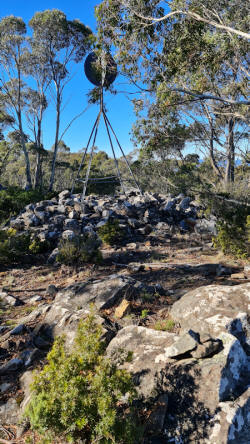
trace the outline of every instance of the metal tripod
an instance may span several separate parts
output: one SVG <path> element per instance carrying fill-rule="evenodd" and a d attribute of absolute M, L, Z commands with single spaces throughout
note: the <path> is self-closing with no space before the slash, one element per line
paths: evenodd
<path fill-rule="evenodd" d="M 97 117 L 94 124 L 86 147 L 83 154 L 78 170 L 76 177 L 73 182 L 71 193 L 73 193 L 76 182 L 80 182 L 83 183 L 83 190 L 81 196 L 81 201 L 83 202 L 85 198 L 88 182 L 103 183 L 108 183 L 115 182 L 119 181 L 124 194 L 126 193 L 124 182 L 133 182 L 137 189 L 142 194 L 141 190 L 132 171 L 128 161 L 120 143 L 112 126 L 108 118 L 104 108 L 103 97 L 103 86 L 100 89 L 100 109 Z M 117 176 L 112 176 L 100 178 L 89 178 L 94 151 L 100 120 L 103 114 L 104 121 L 112 151 L 117 172 Z M 132 179 L 124 179 L 122 178 L 118 162 L 116 156 L 112 139 L 111 134 L 112 133 L 121 152 L 126 164 Z M 88 165 L 84 181 L 79 177 L 80 173 L 85 161 L 88 150 L 91 145 L 90 156 L 88 161 Z"/>

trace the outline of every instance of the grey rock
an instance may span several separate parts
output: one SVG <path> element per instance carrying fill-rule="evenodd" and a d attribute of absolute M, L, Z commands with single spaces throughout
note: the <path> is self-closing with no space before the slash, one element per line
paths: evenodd
<path fill-rule="evenodd" d="M 175 302 L 170 311 L 171 316 L 176 322 L 180 323 L 182 331 L 188 331 L 190 328 L 200 334 L 205 333 L 216 339 L 221 332 L 229 332 L 239 339 L 243 347 L 247 347 L 249 343 L 250 332 L 247 314 L 249 310 L 250 296 L 250 282 L 235 286 L 225 286 L 213 285 L 202 287 L 186 293 L 179 301 Z"/>
<path fill-rule="evenodd" d="M 77 219 L 78 217 L 78 212 L 77 212 L 74 210 L 73 210 L 69 212 L 68 217 L 70 219 Z"/>
<path fill-rule="evenodd" d="M 51 284 L 47 287 L 46 292 L 47 294 L 52 297 L 55 297 L 58 292 L 58 288 L 55 285 Z"/>
<path fill-rule="evenodd" d="M 107 223 L 107 219 L 103 220 L 102 220 L 96 224 L 96 228 L 99 228 L 103 226 Z"/>
<path fill-rule="evenodd" d="M 32 227 L 36 227 L 42 224 L 39 218 L 34 214 L 30 214 L 26 215 L 27 214 L 23 215 L 25 227 L 27 228 Z"/>
<path fill-rule="evenodd" d="M 172 211 L 175 207 L 176 203 L 176 199 L 172 199 L 168 201 L 165 205 L 163 211 L 166 212 L 171 213 Z"/>
<path fill-rule="evenodd" d="M 65 219 L 64 224 L 64 225 L 65 230 L 70 230 L 74 232 L 75 234 L 79 234 L 80 232 L 80 227 L 78 221 L 74 219 Z"/>
<path fill-rule="evenodd" d="M 22 231 L 23 230 L 25 225 L 24 220 L 20 218 L 15 218 L 17 219 L 12 219 L 10 222 L 10 227 L 13 228 L 18 231 Z"/>
<path fill-rule="evenodd" d="M 54 264 L 56 261 L 56 259 L 59 253 L 59 249 L 57 248 L 55 248 L 51 253 L 48 258 L 47 262 L 50 264 Z"/>
<path fill-rule="evenodd" d="M 168 395 L 164 393 L 164 394 L 160 395 L 157 399 L 151 406 L 152 411 L 147 421 L 146 432 L 147 433 L 145 434 L 150 433 L 150 434 L 155 433 L 159 434 L 163 432 L 165 419 L 168 407 Z"/>
<path fill-rule="evenodd" d="M 218 411 L 213 420 L 213 424 L 209 432 L 209 438 L 204 442 L 207 444 L 248 444 L 250 435 L 250 387 L 237 400 L 237 402 L 220 402 L 218 405 Z"/>
<path fill-rule="evenodd" d="M 15 399 L 11 398 L 5 403 L 1 403 L 0 406 L 0 424 L 4 424 L 11 425 L 17 424 L 19 419 L 19 407 Z"/>
<path fill-rule="evenodd" d="M 23 305 L 23 302 L 18 298 L 14 296 L 9 294 L 6 292 L 0 292 L 0 300 L 1 300 L 7 304 L 11 306 L 18 306 Z"/>
<path fill-rule="evenodd" d="M 54 224 L 57 228 L 61 229 L 63 227 L 63 223 L 66 218 L 66 216 L 64 215 L 57 215 L 53 217 L 50 220 L 50 222 Z"/>
<path fill-rule="evenodd" d="M 41 351 L 40 353 L 39 349 L 36 348 L 34 349 L 25 350 L 25 354 L 22 356 L 24 363 L 24 365 L 26 368 L 33 364 L 36 359 L 41 355 Z"/>
<path fill-rule="evenodd" d="M 190 197 L 186 197 L 182 199 L 180 203 L 180 210 L 187 210 L 189 207 L 191 200 L 191 198 Z"/>
<path fill-rule="evenodd" d="M 169 358 L 176 358 L 187 353 L 187 352 L 191 352 L 193 350 L 197 347 L 197 343 L 196 340 L 189 334 L 188 333 L 181 335 L 174 343 L 174 344 L 167 348 L 165 348 L 165 355 L 166 359 Z"/>
<path fill-rule="evenodd" d="M 71 195 L 71 194 L 69 190 L 65 190 L 61 192 L 60 192 L 58 196 L 59 201 L 65 200 L 65 199 L 70 197 Z"/>
<path fill-rule="evenodd" d="M 23 334 L 26 330 L 26 326 L 24 324 L 20 324 L 18 325 L 10 331 L 10 335 L 19 335 Z"/>
<path fill-rule="evenodd" d="M 122 367 L 129 371 L 134 375 L 134 379 L 137 385 L 137 391 L 143 398 L 148 399 L 154 397 L 156 388 L 158 384 L 158 380 L 161 370 L 165 368 L 168 361 L 165 355 L 165 349 L 170 346 L 175 342 L 176 336 L 175 334 L 151 329 L 139 326 L 127 326 L 120 330 L 114 339 L 109 343 L 107 350 L 107 355 L 114 361 L 121 350 L 133 353 L 130 362 L 125 362 Z"/>
<path fill-rule="evenodd" d="M 2 383 L 0 386 L 0 392 L 3 393 L 4 393 L 9 390 L 9 389 L 12 385 L 9 383 Z"/>
<path fill-rule="evenodd" d="M 13 358 L 5 364 L 3 364 L 0 368 L 0 375 L 5 375 L 11 372 L 14 372 L 20 369 L 23 365 L 23 360 L 18 358 Z"/>
<path fill-rule="evenodd" d="M 70 240 L 70 241 L 74 239 L 75 237 L 76 239 L 76 235 L 74 231 L 70 230 L 65 230 L 62 234 L 62 238 L 65 240 Z"/>
<path fill-rule="evenodd" d="M 29 303 L 33 304 L 34 303 L 39 302 L 43 300 L 43 297 L 40 295 L 36 295 L 32 296 L 29 300 Z"/>
<path fill-rule="evenodd" d="M 199 344 L 195 350 L 191 353 L 193 357 L 198 359 L 202 358 L 206 358 L 220 351 L 222 347 L 222 343 L 218 340 L 213 340 L 211 339 L 202 344 Z"/>
<path fill-rule="evenodd" d="M 201 219 L 196 222 L 195 229 L 196 233 L 203 234 L 208 234 L 216 236 L 217 234 L 216 224 L 216 220 L 213 220 Z"/>

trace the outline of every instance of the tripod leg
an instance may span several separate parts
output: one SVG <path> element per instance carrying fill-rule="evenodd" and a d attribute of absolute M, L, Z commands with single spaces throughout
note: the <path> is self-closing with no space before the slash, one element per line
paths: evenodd
<path fill-rule="evenodd" d="M 83 165 L 85 161 L 86 156 L 90 143 L 91 140 L 95 129 L 97 124 L 98 118 L 99 117 L 97 117 L 91 132 L 88 142 L 81 160 L 80 166 L 79 166 L 76 177 L 73 182 L 71 192 L 72 195 L 74 190 L 76 180 L 79 178 L 79 175 Z"/>
<path fill-rule="evenodd" d="M 116 167 L 118 174 L 119 180 L 124 194 L 125 194 L 125 190 L 121 175 L 118 162 L 116 158 L 116 157 L 112 141 L 108 125 L 106 118 L 105 112 L 104 114 L 103 112 L 104 118 L 104 120 L 108 135 L 109 139 L 113 154 Z"/>
<path fill-rule="evenodd" d="M 120 149 L 122 153 L 124 159 L 127 165 L 129 171 L 140 193 L 141 195 L 142 193 L 142 192 L 133 173 L 130 166 L 125 154 L 117 137 L 115 131 L 114 131 L 110 122 L 104 110 L 103 113 L 106 118 L 108 124 L 113 134 Z"/>
<path fill-rule="evenodd" d="M 96 140 L 99 124 L 100 122 L 101 112 L 99 112 L 97 119 L 95 133 L 91 150 L 90 157 L 86 174 L 85 179 L 83 190 L 81 197 L 81 200 L 82 204 L 85 198 L 87 187 L 89 176 L 90 171 L 93 157 L 94 148 Z"/>

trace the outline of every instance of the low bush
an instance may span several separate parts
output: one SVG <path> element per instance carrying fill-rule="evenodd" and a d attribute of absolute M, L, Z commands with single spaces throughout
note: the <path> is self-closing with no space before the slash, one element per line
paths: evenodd
<path fill-rule="evenodd" d="M 82 234 L 84 235 L 77 236 L 72 240 L 62 240 L 59 244 L 59 253 L 56 259 L 58 262 L 67 265 L 79 265 L 90 262 L 93 263 L 102 263 L 102 255 L 99 249 L 101 243 L 99 239 L 90 234 Z"/>
<path fill-rule="evenodd" d="M 230 223 L 223 221 L 221 221 L 217 224 L 218 234 L 213 240 L 213 246 L 221 250 L 224 254 L 228 254 L 240 259 L 245 259 L 249 256 L 249 252 L 247 246 L 250 242 L 250 216 L 248 216 L 245 225 L 241 224 L 239 225 L 232 222 Z"/>
<path fill-rule="evenodd" d="M 121 241 L 122 240 L 124 236 L 124 232 L 119 226 L 119 221 L 116 219 L 112 220 L 108 220 L 103 226 L 98 229 L 98 234 L 102 241 L 107 244 L 110 245 L 116 244 L 116 243 Z"/>
<path fill-rule="evenodd" d="M 250 225 L 249 206 L 242 203 L 225 198 L 223 199 L 213 198 L 211 208 L 213 213 L 216 215 L 218 220 L 217 225 L 217 229 L 218 233 L 216 237 L 213 238 L 213 243 L 214 247 L 220 249 L 225 254 L 231 255 L 237 258 L 245 259 L 249 256 L 250 230 Z"/>
<path fill-rule="evenodd" d="M 169 331 L 169 332 L 173 331 L 175 326 L 175 322 L 171 319 L 166 319 L 168 320 L 160 320 L 155 323 L 154 328 L 155 330 L 164 331 Z"/>
<path fill-rule="evenodd" d="M 32 239 L 29 232 L 22 233 L 18 233 L 15 229 L 11 228 L 7 230 L 0 230 L 0 264 L 7 265 L 20 262 L 25 254 L 40 254 L 44 253 L 48 251 L 50 247 L 50 243 L 46 241 L 41 241 L 37 238 Z"/>
<path fill-rule="evenodd" d="M 17 234 L 15 229 L 11 229 L 7 230 L 0 230 L 0 264 L 7 265 L 14 262 L 18 262 L 22 259 L 23 255 L 29 252 L 30 238 L 30 234 L 28 233 Z"/>
<path fill-rule="evenodd" d="M 49 242 L 44 240 L 45 241 L 42 241 L 38 238 L 36 237 L 32 239 L 29 245 L 29 252 L 33 254 L 41 254 L 45 253 L 49 250 L 51 246 Z"/>
<path fill-rule="evenodd" d="M 36 190 L 32 190 L 26 191 L 22 189 L 14 187 L 10 187 L 5 190 L 0 190 L 0 224 L 6 221 L 12 216 L 17 215 L 27 204 L 33 203 L 53 197 L 54 193 L 46 193 Z"/>
<path fill-rule="evenodd" d="M 104 344 L 101 340 L 102 328 L 96 322 L 92 313 L 86 320 L 80 322 L 76 339 L 71 353 L 67 353 L 65 347 L 65 341 L 63 337 L 57 338 L 47 358 L 48 362 L 40 374 L 36 373 L 31 389 L 31 400 L 25 412 L 25 416 L 29 419 L 32 429 L 52 442 L 54 436 L 73 443 L 82 442 L 89 444 L 93 443 L 112 444 L 126 444 L 139 443 L 139 432 L 135 425 L 135 419 L 132 415 L 131 406 L 136 393 L 131 377 L 126 371 L 119 369 L 104 356 L 105 348 Z M 122 405 L 121 399 L 126 399 L 126 411 Z"/>

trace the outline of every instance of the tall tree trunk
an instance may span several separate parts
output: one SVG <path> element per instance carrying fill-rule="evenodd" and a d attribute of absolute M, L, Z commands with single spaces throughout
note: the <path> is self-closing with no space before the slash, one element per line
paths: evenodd
<path fill-rule="evenodd" d="M 211 165 L 217 176 L 221 179 L 223 178 L 223 177 L 215 159 L 214 154 L 214 130 L 213 126 L 210 121 L 210 147 L 209 151 L 210 157 L 209 155 Z"/>
<path fill-rule="evenodd" d="M 32 189 L 32 183 L 31 176 L 30 165 L 29 156 L 27 151 L 26 146 L 24 135 L 22 125 L 21 113 L 19 112 L 18 111 L 18 116 L 19 130 L 20 132 L 22 149 L 24 154 L 25 159 L 26 171 L 26 184 L 25 188 L 28 189 Z"/>
<path fill-rule="evenodd" d="M 32 189 L 32 184 L 30 166 L 29 156 L 27 151 L 26 146 L 23 129 L 22 125 L 22 121 L 21 100 L 21 71 L 19 65 L 18 67 L 18 94 L 17 113 L 19 128 L 20 133 L 21 137 L 21 143 L 25 159 L 26 169 L 26 184 L 25 188 L 28 189 Z"/>
<path fill-rule="evenodd" d="M 234 128 L 235 122 L 233 118 L 230 118 L 228 122 L 228 129 L 227 150 L 227 161 L 225 175 L 225 184 L 227 185 L 230 183 L 234 182 L 234 178 L 235 160 L 235 155 L 234 134 Z"/>
<path fill-rule="evenodd" d="M 53 189 L 54 182 L 55 176 L 55 170 L 56 162 L 58 147 L 59 132 L 60 122 L 60 116 L 61 100 L 61 96 L 59 92 L 57 92 L 57 97 L 56 116 L 56 130 L 54 147 L 54 151 L 53 155 L 51 172 L 50 181 L 49 191 L 52 191 Z"/>
<path fill-rule="evenodd" d="M 38 122 L 37 141 L 37 147 L 38 151 L 36 157 L 35 177 L 35 188 L 37 188 L 41 187 L 41 178 L 42 174 L 41 165 L 41 125 L 41 118 Z"/>

